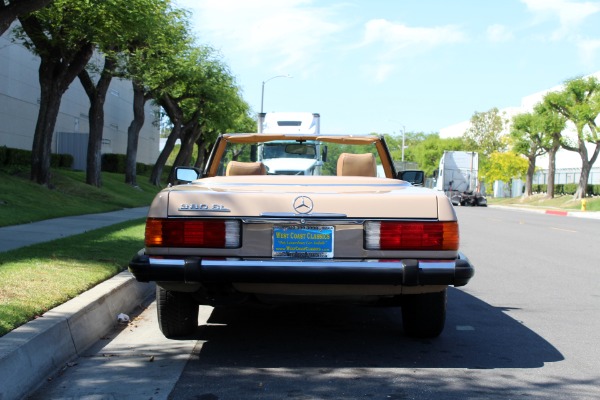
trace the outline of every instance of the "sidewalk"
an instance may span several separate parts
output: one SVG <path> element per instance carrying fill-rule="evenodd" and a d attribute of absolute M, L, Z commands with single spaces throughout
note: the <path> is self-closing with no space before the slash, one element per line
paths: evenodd
<path fill-rule="evenodd" d="M 47 378 L 63 369 L 68 362 L 78 357 L 84 350 L 110 332 L 117 323 L 117 315 L 121 313 L 129 314 L 138 307 L 144 305 L 153 295 L 155 288 L 153 283 L 138 283 L 129 272 L 125 271 L 60 306 L 48 311 L 40 317 L 20 327 L 0 338 L 0 399 L 21 399 L 45 382 Z M 14 249 L 78 234 L 133 219 L 144 218 L 147 214 L 148 206 L 105 213 L 59 218 L 22 225 L 4 227 L 0 228 L 0 260 L 3 252 Z"/>
<path fill-rule="evenodd" d="M 81 233 L 126 221 L 134 219 L 143 218 L 147 215 L 148 207 L 140 207 L 104 213 L 75 216 L 51 219 L 27 224 L 3 227 L 0 228 L 0 252 L 3 252 L 18 248 L 49 241 Z"/>

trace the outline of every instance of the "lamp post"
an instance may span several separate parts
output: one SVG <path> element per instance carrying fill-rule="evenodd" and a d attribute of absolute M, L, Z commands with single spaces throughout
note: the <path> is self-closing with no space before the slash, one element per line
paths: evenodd
<path fill-rule="evenodd" d="M 261 105 L 260 112 L 262 115 L 263 111 L 264 93 L 265 84 L 271 80 L 275 79 L 276 78 L 291 78 L 293 77 L 288 74 L 284 75 L 280 75 L 274 76 L 262 82 L 261 101 Z"/>
<path fill-rule="evenodd" d="M 404 158 L 405 144 L 405 127 L 406 126 L 402 125 L 402 154 L 401 158 L 402 162 L 404 162 Z"/>
<path fill-rule="evenodd" d="M 402 130 L 402 147 L 401 152 L 402 156 L 401 157 L 401 161 L 404 162 L 404 158 L 405 142 L 405 125 L 401 124 Z M 402 123 L 399 121 L 393 120 L 390 120 L 390 121 L 398 123 Z"/>

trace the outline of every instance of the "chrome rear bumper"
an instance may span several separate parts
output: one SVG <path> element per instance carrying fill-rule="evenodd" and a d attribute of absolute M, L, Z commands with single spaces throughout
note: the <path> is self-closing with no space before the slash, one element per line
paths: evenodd
<path fill-rule="evenodd" d="M 418 260 L 414 259 L 392 260 L 337 260 L 325 259 L 321 260 L 311 259 L 304 260 L 272 259 L 201 258 L 193 257 L 182 259 L 174 259 L 154 258 L 144 254 L 139 254 L 129 263 L 129 269 L 138 281 L 180 282 L 185 283 L 225 283 L 229 282 L 260 283 L 335 284 L 392 285 L 414 286 L 423 285 L 442 285 L 465 286 L 474 274 L 474 268 L 464 254 L 460 253 L 456 260 Z"/>

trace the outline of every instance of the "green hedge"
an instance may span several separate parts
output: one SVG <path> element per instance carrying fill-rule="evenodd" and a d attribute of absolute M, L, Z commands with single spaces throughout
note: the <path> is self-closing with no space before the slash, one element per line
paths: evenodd
<path fill-rule="evenodd" d="M 578 188 L 578 184 L 572 183 L 568 184 L 554 184 L 554 193 L 557 195 L 574 195 Z M 586 196 L 600 196 L 600 185 L 587 185 Z M 536 184 L 532 186 L 532 191 L 538 193 L 547 193 L 547 184 Z"/>
<path fill-rule="evenodd" d="M 101 167 L 102 171 L 118 173 L 125 174 L 126 159 L 126 155 L 120 154 L 106 153 L 102 154 Z M 142 175 L 148 175 L 152 171 L 153 165 L 149 165 L 140 163 L 136 163 L 137 174 Z M 169 167 L 165 166 L 165 171 Z"/>
<path fill-rule="evenodd" d="M 30 166 L 31 164 L 32 152 L 28 150 L 9 148 L 5 146 L 0 146 L 0 166 Z M 51 167 L 58 168 L 72 168 L 74 160 L 72 155 L 68 154 L 51 154 Z"/>

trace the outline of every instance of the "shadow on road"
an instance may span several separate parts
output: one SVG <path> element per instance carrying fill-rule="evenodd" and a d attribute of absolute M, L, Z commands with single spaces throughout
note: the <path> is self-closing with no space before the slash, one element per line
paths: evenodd
<path fill-rule="evenodd" d="M 591 382 L 543 377 L 540 382 L 531 382 L 531 376 L 518 372 L 524 369 L 538 369 L 549 363 L 563 360 L 563 356 L 547 341 L 497 308 L 457 289 L 449 289 L 449 302 L 446 329 L 439 338 L 431 340 L 410 339 L 403 334 L 400 309 L 343 306 L 299 305 L 270 308 L 216 308 L 207 323 L 199 328 L 193 339 L 200 340 L 170 398 L 191 398 L 203 400 L 228 399 L 270 399 L 291 398 L 314 399 L 328 398 L 337 399 L 372 398 L 393 399 L 434 399 L 505 398 L 516 395 L 539 395 L 543 393 L 573 393 L 574 388 L 587 387 Z"/>
<path fill-rule="evenodd" d="M 403 335 L 400 309 L 346 306 L 298 305 L 267 308 L 245 307 L 215 309 L 206 325 L 200 327 L 194 338 L 206 342 L 202 347 L 201 358 L 206 362 L 228 365 L 263 367 L 313 367 L 336 368 L 344 367 L 427 368 L 457 368 L 480 369 L 507 368 L 540 368 L 546 363 L 563 360 L 562 355 L 547 341 L 497 308 L 483 302 L 459 290 L 451 288 L 449 292 L 447 321 L 445 330 L 439 338 L 428 340 L 412 339 Z"/>

